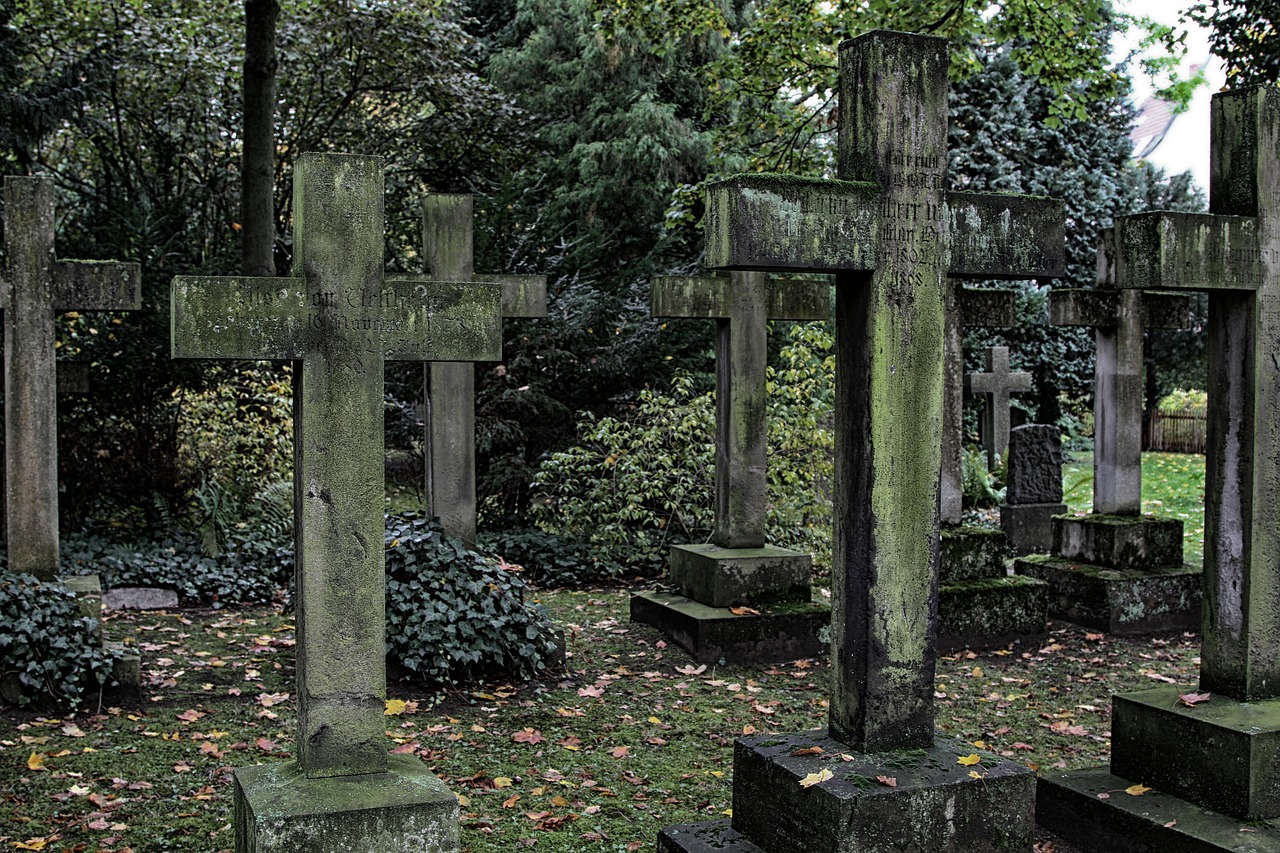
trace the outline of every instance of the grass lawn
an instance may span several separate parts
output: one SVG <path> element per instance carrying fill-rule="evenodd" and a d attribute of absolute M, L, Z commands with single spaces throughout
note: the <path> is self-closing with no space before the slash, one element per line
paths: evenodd
<path fill-rule="evenodd" d="M 540 594 L 569 633 L 569 669 L 536 683 L 516 685 L 495 681 L 434 697 L 411 685 L 393 684 L 387 726 L 387 748 L 417 754 L 462 797 L 464 850 L 650 851 L 661 826 L 722 816 L 731 808 L 732 739 L 741 733 L 816 729 L 825 721 L 827 666 L 815 659 L 774 666 L 701 668 L 651 629 L 627 623 L 627 593 L 621 590 Z M 290 618 L 270 609 L 121 614 L 106 623 L 108 637 L 130 639 L 143 651 L 144 693 L 70 715 L 7 710 L 0 719 L 0 846 L 6 849 L 73 851 L 222 851 L 232 849 L 230 775 L 233 767 L 283 759 L 294 749 L 294 634 Z M 1075 768 L 1107 761 L 1111 691 L 1194 681 L 1199 645 L 1193 634 L 1159 639 L 1114 639 L 1057 624 L 1042 647 L 946 657 L 938 667 L 936 709 L 939 728 L 989 750 L 1041 768 Z"/>
<path fill-rule="evenodd" d="M 1182 520 L 1184 527 L 1184 561 L 1197 566 L 1203 563 L 1205 459 L 1203 455 L 1146 452 L 1142 454 L 1142 511 L 1162 517 Z M 1093 453 L 1071 453 L 1071 462 L 1064 467 L 1064 499 L 1072 511 L 1085 512 L 1092 510 Z"/>

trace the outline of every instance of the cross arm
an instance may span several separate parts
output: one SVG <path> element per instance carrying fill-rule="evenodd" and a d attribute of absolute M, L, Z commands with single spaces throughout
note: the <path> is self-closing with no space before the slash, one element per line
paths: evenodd
<path fill-rule="evenodd" d="M 137 310 L 141 308 L 141 273 L 139 264 L 108 261 L 62 261 L 55 264 L 55 287 L 54 304 L 55 310 Z"/>
<path fill-rule="evenodd" d="M 957 278 L 989 279 L 1061 278 L 1065 273 L 1065 207 L 1061 200 L 1029 196 L 959 192 L 950 192 L 946 195 L 950 233 L 951 264 L 947 275 Z"/>
<path fill-rule="evenodd" d="M 547 276 L 537 275 L 519 275 L 477 274 L 472 277 L 477 282 L 497 284 L 501 287 L 502 313 L 504 318 L 538 318 L 547 316 Z"/>
<path fill-rule="evenodd" d="M 665 276 L 654 279 L 651 285 L 650 304 L 652 316 L 708 319 L 727 318 L 731 316 L 733 303 L 731 291 L 733 280 L 727 276 Z M 830 282 L 804 279 L 776 279 L 770 278 L 765 287 L 766 319 L 809 320 L 825 320 L 830 314 Z"/>
<path fill-rule="evenodd" d="M 875 267 L 878 242 L 879 186 L 869 183 L 798 178 L 786 175 L 740 175 L 711 183 L 707 189 L 706 240 L 707 266 L 714 269 L 829 272 L 841 270 L 869 270 Z"/>
<path fill-rule="evenodd" d="M 1016 291 L 1004 288 L 969 288 L 957 287 L 957 301 L 960 313 L 960 325 L 965 326 L 1007 327 L 1016 325 Z"/>
<path fill-rule="evenodd" d="M 171 282 L 170 321 L 171 356 L 177 358 L 290 360 L 300 359 L 306 347 L 309 313 L 308 299 L 303 280 L 290 278 L 177 276 Z"/>
<path fill-rule="evenodd" d="M 1208 290 L 1257 290 L 1266 280 L 1257 218 L 1224 215 L 1154 212 L 1118 218 L 1114 228 L 1104 233 L 1100 242 L 1099 281 L 1121 289 Z"/>

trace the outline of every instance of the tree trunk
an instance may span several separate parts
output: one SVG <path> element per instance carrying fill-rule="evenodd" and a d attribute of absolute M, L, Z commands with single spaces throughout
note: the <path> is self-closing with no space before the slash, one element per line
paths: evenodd
<path fill-rule="evenodd" d="M 276 70 L 275 31 L 280 9 L 279 0 L 245 0 L 245 55 L 243 85 L 243 135 L 241 212 L 242 226 L 242 274 L 252 276 L 275 276 L 274 251 L 275 232 L 273 198 L 274 152 L 274 116 L 276 104 Z"/>

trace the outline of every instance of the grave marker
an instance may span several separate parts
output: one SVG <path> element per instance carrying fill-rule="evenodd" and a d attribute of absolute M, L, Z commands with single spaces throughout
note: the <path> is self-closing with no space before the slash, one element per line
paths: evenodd
<path fill-rule="evenodd" d="M 434 361 L 425 367 L 428 411 L 424 450 L 425 496 L 428 516 L 438 517 L 444 530 L 474 545 L 476 533 L 475 418 L 475 367 L 469 362 Z M 431 194 L 424 199 L 424 249 L 433 278 L 444 281 L 489 283 L 501 286 L 503 318 L 530 318 L 547 316 L 546 276 L 474 274 L 473 265 L 473 197 L 469 194 Z"/>
<path fill-rule="evenodd" d="M 839 182 L 781 176 L 740 176 L 709 186 L 707 263 L 712 268 L 836 272 L 836 446 L 834 521 L 832 668 L 829 738 L 807 734 L 739 739 L 735 748 L 733 826 L 668 828 L 659 840 L 662 851 L 716 849 L 795 851 L 853 849 L 876 852 L 902 849 L 1027 851 L 1031 843 L 1032 781 L 1025 768 L 993 758 L 980 781 L 952 769 L 960 744 L 934 742 L 933 712 L 946 278 L 1024 278 L 1062 274 L 1063 206 L 1043 199 L 945 192 L 948 45 L 944 40 L 878 30 L 840 45 Z M 884 751 L 898 751 L 893 760 L 897 789 L 869 792 L 856 783 L 886 773 Z M 832 781 L 805 788 L 798 779 L 821 768 L 833 772 Z M 820 755 L 795 755 L 810 745 L 819 745 Z M 862 754 L 849 763 L 838 758 L 850 749 Z"/>
<path fill-rule="evenodd" d="M 830 316 L 829 281 L 773 281 L 763 272 L 736 271 L 727 276 L 656 278 L 651 291 L 652 316 L 715 319 L 717 323 L 716 354 L 716 406 L 715 525 L 710 543 L 673 546 L 670 558 L 670 578 L 681 594 L 646 592 L 631 597 L 631 620 L 656 626 L 701 662 L 794 660 L 821 652 L 818 628 L 830 620 L 824 608 L 789 606 L 777 613 L 777 604 L 810 605 L 811 555 L 766 544 L 766 458 L 768 431 L 766 411 L 767 327 L 769 319 L 820 320 Z M 762 611 L 733 615 L 722 608 L 747 604 Z"/>
<path fill-rule="evenodd" d="M 1034 387 L 1030 373 L 1011 370 L 1008 347 L 989 347 L 985 355 L 986 372 L 970 373 L 965 374 L 966 390 L 972 394 L 986 396 L 983 418 L 983 436 L 987 446 L 988 468 L 994 470 L 1009 447 L 1011 393 L 1032 391 Z"/>
<path fill-rule="evenodd" d="M 500 354 L 500 296 L 498 286 L 383 277 L 383 177 L 378 159 L 336 154 L 304 154 L 295 168 L 294 278 L 175 277 L 172 298 L 172 355 L 184 358 L 279 360 L 295 362 L 295 472 L 298 710 L 297 761 L 236 771 L 237 850 L 455 850 L 458 842 L 457 799 L 413 756 L 389 757 L 384 731 L 385 675 L 383 463 L 383 365 L 386 360 L 496 360 Z"/>
<path fill-rule="evenodd" d="M 1280 449 L 1275 430 L 1280 421 L 1280 234 L 1274 219 L 1280 212 L 1280 93 L 1267 86 L 1216 94 L 1212 101 L 1210 214 L 1149 213 L 1119 219 L 1107 264 L 1119 289 L 1203 290 L 1209 293 L 1209 392 L 1205 522 L 1204 603 L 1199 683 L 1118 695 L 1113 698 L 1111 767 L 1041 779 L 1039 819 L 1070 842 L 1089 851 L 1124 849 L 1242 850 L 1241 822 L 1255 821 L 1247 841 L 1254 849 L 1280 849 L 1280 831 L 1260 821 L 1280 817 L 1280 634 Z M 1125 788 L 1129 779 L 1154 788 L 1140 809 L 1096 798 L 1100 786 Z M 1212 698 L 1188 705 L 1178 697 L 1198 691 Z"/>
<path fill-rule="evenodd" d="M 96 261 L 60 261 L 55 258 L 53 184 L 49 177 L 4 177 L 6 269 L 0 280 L 0 301 L 5 315 L 5 391 L 6 519 L 9 568 L 51 582 L 58 574 L 57 369 L 55 354 L 55 312 L 136 310 L 141 307 L 141 278 L 139 265 Z"/>

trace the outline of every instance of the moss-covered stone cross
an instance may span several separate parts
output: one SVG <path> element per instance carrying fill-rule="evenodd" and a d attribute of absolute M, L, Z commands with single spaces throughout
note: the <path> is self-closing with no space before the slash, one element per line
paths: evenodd
<path fill-rule="evenodd" d="M 986 397 L 983 415 L 983 429 L 989 468 L 994 469 L 1008 449 L 1009 445 L 1011 393 L 1032 391 L 1034 387 L 1031 374 L 1023 371 L 1013 371 L 1010 364 L 1008 347 L 994 346 L 987 349 L 984 355 L 986 372 L 965 373 L 965 392 Z"/>
<path fill-rule="evenodd" d="M 745 175 L 721 181 L 708 187 L 707 265 L 712 268 L 836 273 L 837 358 L 832 657 L 834 683 L 829 726 L 833 738 L 866 752 L 932 745 L 939 538 L 939 493 L 944 372 L 945 278 L 1024 278 L 1059 275 L 1063 265 L 1063 208 L 1059 201 L 945 191 L 949 52 L 946 40 L 880 31 L 845 42 L 840 48 L 838 180 L 805 180 L 784 176 Z"/>
<path fill-rule="evenodd" d="M 29 573 L 43 580 L 54 580 L 58 572 L 57 374 L 55 313 L 61 311 L 103 311 L 138 310 L 141 306 L 141 276 L 138 264 L 92 261 L 62 261 L 55 259 L 53 183 L 48 177 L 4 177 L 6 265 L 0 279 L 0 304 L 4 312 L 5 355 L 6 519 L 9 570 Z"/>
<path fill-rule="evenodd" d="M 737 271 L 728 276 L 664 277 L 655 279 L 650 290 L 652 316 L 713 319 L 717 320 L 716 354 L 716 454 L 715 481 L 716 513 L 712 541 L 720 547 L 735 549 L 763 548 L 765 544 L 767 414 L 766 409 L 767 330 L 769 319 L 824 320 L 830 315 L 829 283 L 824 281 L 787 282 L 772 280 L 763 272 Z"/>
<path fill-rule="evenodd" d="M 425 367 L 428 409 L 424 449 L 425 497 L 428 515 L 438 517 L 444 530 L 474 544 L 477 520 L 475 457 L 475 368 L 469 363 L 437 361 Z M 473 197 L 469 194 L 430 194 L 424 200 L 424 249 L 432 277 L 441 281 L 480 282 L 501 286 L 503 318 L 545 317 L 547 313 L 546 276 L 534 275 L 475 274 L 473 258 Z"/>
<path fill-rule="evenodd" d="M 500 358 L 501 312 L 499 286 L 383 277 L 383 174 L 378 158 L 334 154 L 305 154 L 297 162 L 294 181 L 294 274 L 291 278 L 176 277 L 172 286 L 172 352 L 180 358 L 282 360 L 295 362 L 295 502 L 298 710 L 297 762 L 311 778 L 380 773 L 387 769 L 384 712 L 385 695 L 383 370 L 385 361 L 480 361 Z"/>

